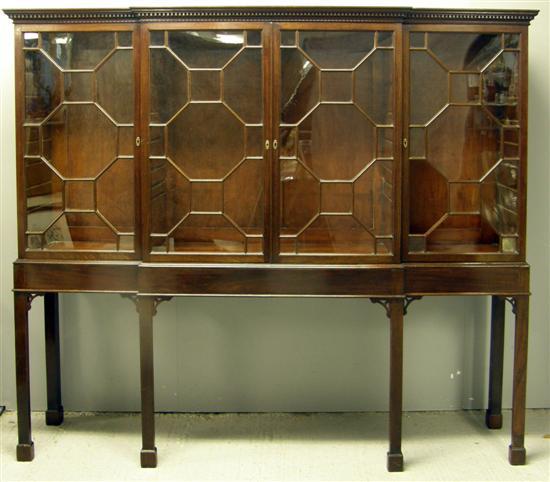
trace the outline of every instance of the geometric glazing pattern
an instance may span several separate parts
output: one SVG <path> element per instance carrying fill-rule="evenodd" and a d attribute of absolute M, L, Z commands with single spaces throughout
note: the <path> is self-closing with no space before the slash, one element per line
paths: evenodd
<path fill-rule="evenodd" d="M 380 255 L 393 253 L 393 214 L 394 58 L 394 36 L 392 31 L 285 31 L 281 31 L 281 99 L 279 124 L 280 208 L 280 254 L 295 255 L 327 254 L 336 255 Z"/>
<path fill-rule="evenodd" d="M 151 244 L 153 252 L 187 254 L 217 254 L 221 253 L 258 254 L 263 253 L 264 211 L 264 163 L 262 42 L 261 31 L 178 30 L 174 31 L 151 31 L 149 51 L 150 107 L 149 111 L 150 145 L 149 161 L 151 180 Z"/>
<path fill-rule="evenodd" d="M 518 111 L 520 53 L 519 48 L 520 34 L 425 32 L 410 32 L 410 109 L 409 128 L 410 210 L 409 252 L 492 252 L 517 253 L 519 248 L 518 237 L 520 125 Z"/>
<path fill-rule="evenodd" d="M 26 245 L 29 250 L 86 251 L 134 251 L 134 104 L 132 31 L 118 32 L 25 32 L 23 49 L 25 74 L 24 153 L 24 172 L 26 199 Z"/>

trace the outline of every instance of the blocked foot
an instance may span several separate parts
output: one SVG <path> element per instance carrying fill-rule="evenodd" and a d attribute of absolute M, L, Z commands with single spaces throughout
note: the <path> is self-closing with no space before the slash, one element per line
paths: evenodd
<path fill-rule="evenodd" d="M 62 408 L 61 406 L 59 410 L 46 410 L 45 415 L 46 425 L 51 426 L 57 426 L 62 424 L 64 419 L 64 415 L 63 406 Z"/>
<path fill-rule="evenodd" d="M 488 410 L 487 409 L 485 418 L 486 426 L 490 429 L 501 429 L 502 427 L 502 414 L 494 414 Z"/>
<path fill-rule="evenodd" d="M 17 444 L 16 455 L 17 461 L 24 462 L 31 462 L 34 458 L 34 443 L 32 442 L 29 444 Z"/>
<path fill-rule="evenodd" d="M 141 468 L 155 468 L 157 465 L 157 451 L 156 447 L 153 449 L 141 449 Z"/>
<path fill-rule="evenodd" d="M 399 472 L 403 471 L 404 464 L 403 459 L 403 455 L 401 452 L 397 453 L 393 453 L 387 452 L 387 470 L 390 472 Z"/>
<path fill-rule="evenodd" d="M 515 447 L 509 446 L 509 451 L 508 455 L 509 463 L 512 465 L 525 465 L 526 461 L 526 449 L 523 447 Z"/>

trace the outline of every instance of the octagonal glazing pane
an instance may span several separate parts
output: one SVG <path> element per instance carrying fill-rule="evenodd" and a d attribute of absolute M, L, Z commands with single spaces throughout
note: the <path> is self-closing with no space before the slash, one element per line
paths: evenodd
<path fill-rule="evenodd" d="M 66 178 L 94 178 L 117 157 L 117 128 L 105 114 L 93 104 L 65 104 L 42 126 L 42 155 Z M 93 148 L 88 147 L 93 144 Z"/>

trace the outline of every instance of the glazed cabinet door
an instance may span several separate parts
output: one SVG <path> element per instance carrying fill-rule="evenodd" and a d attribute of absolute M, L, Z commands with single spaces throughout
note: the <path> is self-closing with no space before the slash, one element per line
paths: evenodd
<path fill-rule="evenodd" d="M 202 23 L 144 24 L 142 33 L 143 59 L 142 70 L 143 131 L 145 136 L 144 192 L 146 223 L 145 244 L 151 260 L 208 261 L 263 261 L 267 255 L 268 203 L 269 150 L 265 146 L 269 124 L 269 101 L 265 96 L 270 61 L 268 24 L 244 23 Z"/>
<path fill-rule="evenodd" d="M 405 251 L 409 260 L 509 260 L 524 258 L 525 242 L 526 69 L 527 30 L 521 27 L 428 26 L 416 25 L 406 36 L 407 64 L 406 114 L 408 145 L 405 169 L 405 203 L 404 230 L 406 234 Z"/>
<path fill-rule="evenodd" d="M 287 23 L 276 31 L 274 55 L 274 73 L 276 80 L 274 108 L 274 136 L 278 141 L 274 169 L 274 258 L 279 262 L 302 263 L 372 263 L 399 260 L 398 220 L 400 205 L 400 115 L 401 29 L 399 25 L 385 24 L 363 24 Z"/>
<path fill-rule="evenodd" d="M 138 39 L 131 25 L 40 26 L 16 27 L 17 117 L 18 151 L 19 246 L 21 257 L 133 259 L 140 254 L 136 245 L 135 120 L 135 46 Z"/>

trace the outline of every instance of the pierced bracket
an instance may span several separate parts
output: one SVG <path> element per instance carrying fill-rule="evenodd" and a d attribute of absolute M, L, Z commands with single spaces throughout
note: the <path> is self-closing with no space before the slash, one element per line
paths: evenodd
<path fill-rule="evenodd" d="M 157 313 L 157 308 L 160 303 L 164 301 L 168 301 L 173 298 L 170 296 L 155 296 L 151 297 L 153 302 L 152 315 L 154 317 Z M 139 303 L 138 305 L 139 298 L 137 294 L 131 293 L 121 293 L 121 297 L 129 300 L 133 303 L 135 307 L 137 312 L 139 313 Z"/>
<path fill-rule="evenodd" d="M 157 308 L 159 304 L 165 301 L 168 301 L 172 299 L 172 296 L 157 296 L 153 297 L 153 305 L 152 314 L 154 317 L 157 313 Z"/>
<path fill-rule="evenodd" d="M 406 316 L 409 305 L 414 301 L 422 299 L 422 296 L 405 296 L 403 314 Z"/>
<path fill-rule="evenodd" d="M 26 305 L 27 311 L 30 311 L 31 309 L 33 300 L 38 297 L 43 296 L 44 296 L 44 293 L 27 293 L 26 296 Z"/>
<path fill-rule="evenodd" d="M 517 301 L 515 297 L 504 297 L 504 300 L 510 303 L 510 306 L 511 304 L 513 314 L 516 315 L 517 313 Z"/>
<path fill-rule="evenodd" d="M 379 304 L 384 307 L 387 317 L 390 318 L 391 316 L 391 309 L 390 300 L 385 298 L 370 298 L 370 301 L 375 304 Z"/>

